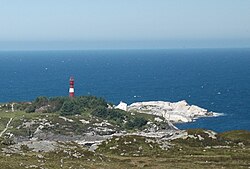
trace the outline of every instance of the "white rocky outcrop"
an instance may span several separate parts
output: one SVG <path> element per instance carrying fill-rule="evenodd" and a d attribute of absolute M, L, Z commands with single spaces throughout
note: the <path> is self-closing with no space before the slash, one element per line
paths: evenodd
<path fill-rule="evenodd" d="M 194 105 L 189 105 L 184 99 L 183 101 L 175 102 L 174 103 L 162 101 L 158 101 L 138 102 L 134 103 L 128 106 L 127 109 L 129 111 L 136 111 L 140 113 L 152 114 L 155 115 L 164 117 L 165 119 L 174 123 L 183 122 L 190 122 L 200 117 L 212 117 L 220 115 L 218 113 L 210 112 L 207 110 Z"/>
<path fill-rule="evenodd" d="M 83 119 L 78 120 L 84 124 L 89 124 L 91 122 Z"/>
<path fill-rule="evenodd" d="M 73 122 L 75 122 L 73 120 L 62 116 L 60 116 L 58 117 L 64 120 L 64 121 Z"/>
<path fill-rule="evenodd" d="M 129 110 L 127 108 L 127 104 L 121 101 L 119 104 L 120 105 L 115 106 L 115 109 L 120 109 L 125 111 Z"/>

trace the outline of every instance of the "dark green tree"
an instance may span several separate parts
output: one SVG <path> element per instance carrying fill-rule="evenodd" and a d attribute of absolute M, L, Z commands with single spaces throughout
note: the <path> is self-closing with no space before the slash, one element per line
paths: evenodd
<path fill-rule="evenodd" d="M 78 104 L 72 99 L 73 100 L 67 100 L 64 102 L 60 112 L 61 115 L 71 115 L 80 114 L 80 108 Z"/>
<path fill-rule="evenodd" d="M 40 96 L 36 98 L 34 102 L 34 104 L 37 108 L 48 105 L 49 99 L 47 97 L 43 96 Z"/>

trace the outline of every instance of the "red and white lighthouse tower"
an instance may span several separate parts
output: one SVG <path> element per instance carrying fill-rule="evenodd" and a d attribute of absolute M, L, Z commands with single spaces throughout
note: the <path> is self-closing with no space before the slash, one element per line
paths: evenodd
<path fill-rule="evenodd" d="M 69 93 L 69 97 L 74 97 L 74 79 L 71 75 L 70 80 L 70 84 Z"/>

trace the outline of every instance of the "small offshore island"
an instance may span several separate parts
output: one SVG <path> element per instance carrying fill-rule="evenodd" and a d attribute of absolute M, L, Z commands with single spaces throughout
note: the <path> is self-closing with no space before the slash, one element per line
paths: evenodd
<path fill-rule="evenodd" d="M 0 147 L 1 151 L 0 156 L 0 161 L 1 167 L 6 169 L 11 168 L 88 168 L 212 168 L 250 168 L 250 131 L 231 131 L 222 133 L 218 133 L 209 130 L 199 129 L 180 130 L 173 125 L 176 123 L 190 122 L 201 117 L 211 117 L 221 115 L 193 105 L 188 105 L 187 101 L 182 101 L 174 103 L 160 101 L 142 102 L 134 103 L 130 105 L 122 102 L 117 106 L 107 102 L 104 99 L 93 96 L 81 96 L 72 98 L 66 97 L 55 97 L 53 98 L 41 97 L 36 98 L 33 102 L 26 102 L 6 103 L 0 104 L 0 134 L 1 142 Z"/>

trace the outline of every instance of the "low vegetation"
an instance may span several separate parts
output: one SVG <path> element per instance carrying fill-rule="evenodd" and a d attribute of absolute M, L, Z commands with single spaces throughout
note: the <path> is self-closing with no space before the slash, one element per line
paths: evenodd
<path fill-rule="evenodd" d="M 130 135 L 126 135 L 128 136 L 114 137 L 103 142 L 99 147 L 97 151 L 97 152 L 112 155 L 126 156 L 130 157 L 132 156 L 136 157 L 149 156 L 155 157 L 159 156 L 165 152 L 160 146 L 154 138 L 147 138 L 142 136 Z"/>
<path fill-rule="evenodd" d="M 192 129 L 184 131 L 176 139 L 170 140 L 162 138 L 155 138 L 135 135 L 129 132 L 144 131 L 151 124 L 164 129 L 166 123 L 154 121 L 155 116 L 133 112 L 127 112 L 112 108 L 108 104 L 104 99 L 91 96 L 82 96 L 71 99 L 67 97 L 57 97 L 53 98 L 39 97 L 32 102 L 16 103 L 12 106 L 10 103 L 4 104 L 0 104 L 0 131 L 5 131 L 0 139 L 0 168 L 8 169 L 23 168 L 57 169 L 58 168 L 101 168 L 106 169 L 129 168 L 190 168 L 194 169 L 207 168 L 250 168 L 250 132 L 241 130 L 232 131 L 221 133 L 215 133 L 212 131 L 200 129 Z M 39 140 L 45 138 L 51 139 L 52 135 L 52 132 L 56 138 L 61 136 L 69 140 L 55 142 L 56 148 L 48 152 L 42 152 L 36 151 L 25 144 L 21 145 L 18 152 L 6 151 L 10 147 L 17 151 L 16 144 L 18 140 L 28 140 L 35 137 Z M 68 141 L 72 138 L 85 135 L 86 133 L 96 135 L 106 135 L 125 130 L 127 131 L 127 135 L 118 135 L 111 137 L 100 143 L 94 152 L 88 150 L 90 145 L 80 145 L 73 141 Z M 5 127 L 12 118 L 10 125 Z M 31 141 L 31 145 L 35 143 Z"/>
<path fill-rule="evenodd" d="M 23 111 L 27 113 L 33 114 L 35 116 L 44 116 L 44 115 L 52 117 L 64 116 L 70 118 L 74 118 L 75 115 L 80 115 L 88 119 L 92 119 L 92 116 L 103 120 L 107 120 L 111 123 L 123 129 L 127 129 L 132 130 L 137 129 L 141 129 L 147 124 L 148 120 L 144 115 L 137 113 L 133 115 L 122 110 L 111 108 L 107 106 L 109 105 L 103 98 L 99 98 L 94 96 L 83 96 L 71 98 L 67 97 L 59 97 L 49 98 L 43 96 L 36 98 L 33 102 L 25 103 L 15 103 L 14 106 L 15 111 Z M 6 111 L 10 112 L 12 108 L 10 104 L 3 104 L 1 108 Z M 151 119 L 153 117 L 147 116 Z"/>
<path fill-rule="evenodd" d="M 161 147 L 164 142 L 157 142 L 157 139 L 153 138 L 148 138 L 140 136 L 131 135 L 114 137 L 103 142 L 95 152 L 88 151 L 86 147 L 78 145 L 74 142 L 59 142 L 59 148 L 50 152 L 33 152 L 29 147 L 22 146 L 22 152 L 19 154 L 10 153 L 6 154 L 0 153 L 0 161 L 1 167 L 6 169 L 27 168 L 46 168 L 50 169 L 65 168 L 73 168 L 77 169 L 84 168 L 101 168 L 105 169 L 130 168 L 134 169 L 139 168 L 188 168 L 196 169 L 205 168 L 215 168 L 213 169 L 226 168 L 232 169 L 239 168 L 250 168 L 250 146 L 233 142 L 236 138 L 235 136 L 239 134 L 248 140 L 241 140 L 244 141 L 250 141 L 247 139 L 249 132 L 243 131 L 232 131 L 229 133 L 222 133 L 218 135 L 226 135 L 231 138 L 220 141 L 231 143 L 226 146 L 217 141 L 217 144 L 211 143 L 212 146 L 202 146 L 202 144 L 194 145 L 190 145 L 188 138 L 182 138 L 183 142 L 175 140 L 168 142 L 169 148 L 163 150 Z M 202 137 L 210 137 L 202 130 L 189 130 L 189 135 L 195 136 L 202 134 Z M 197 142 L 202 142 L 203 140 L 196 137 Z"/>

